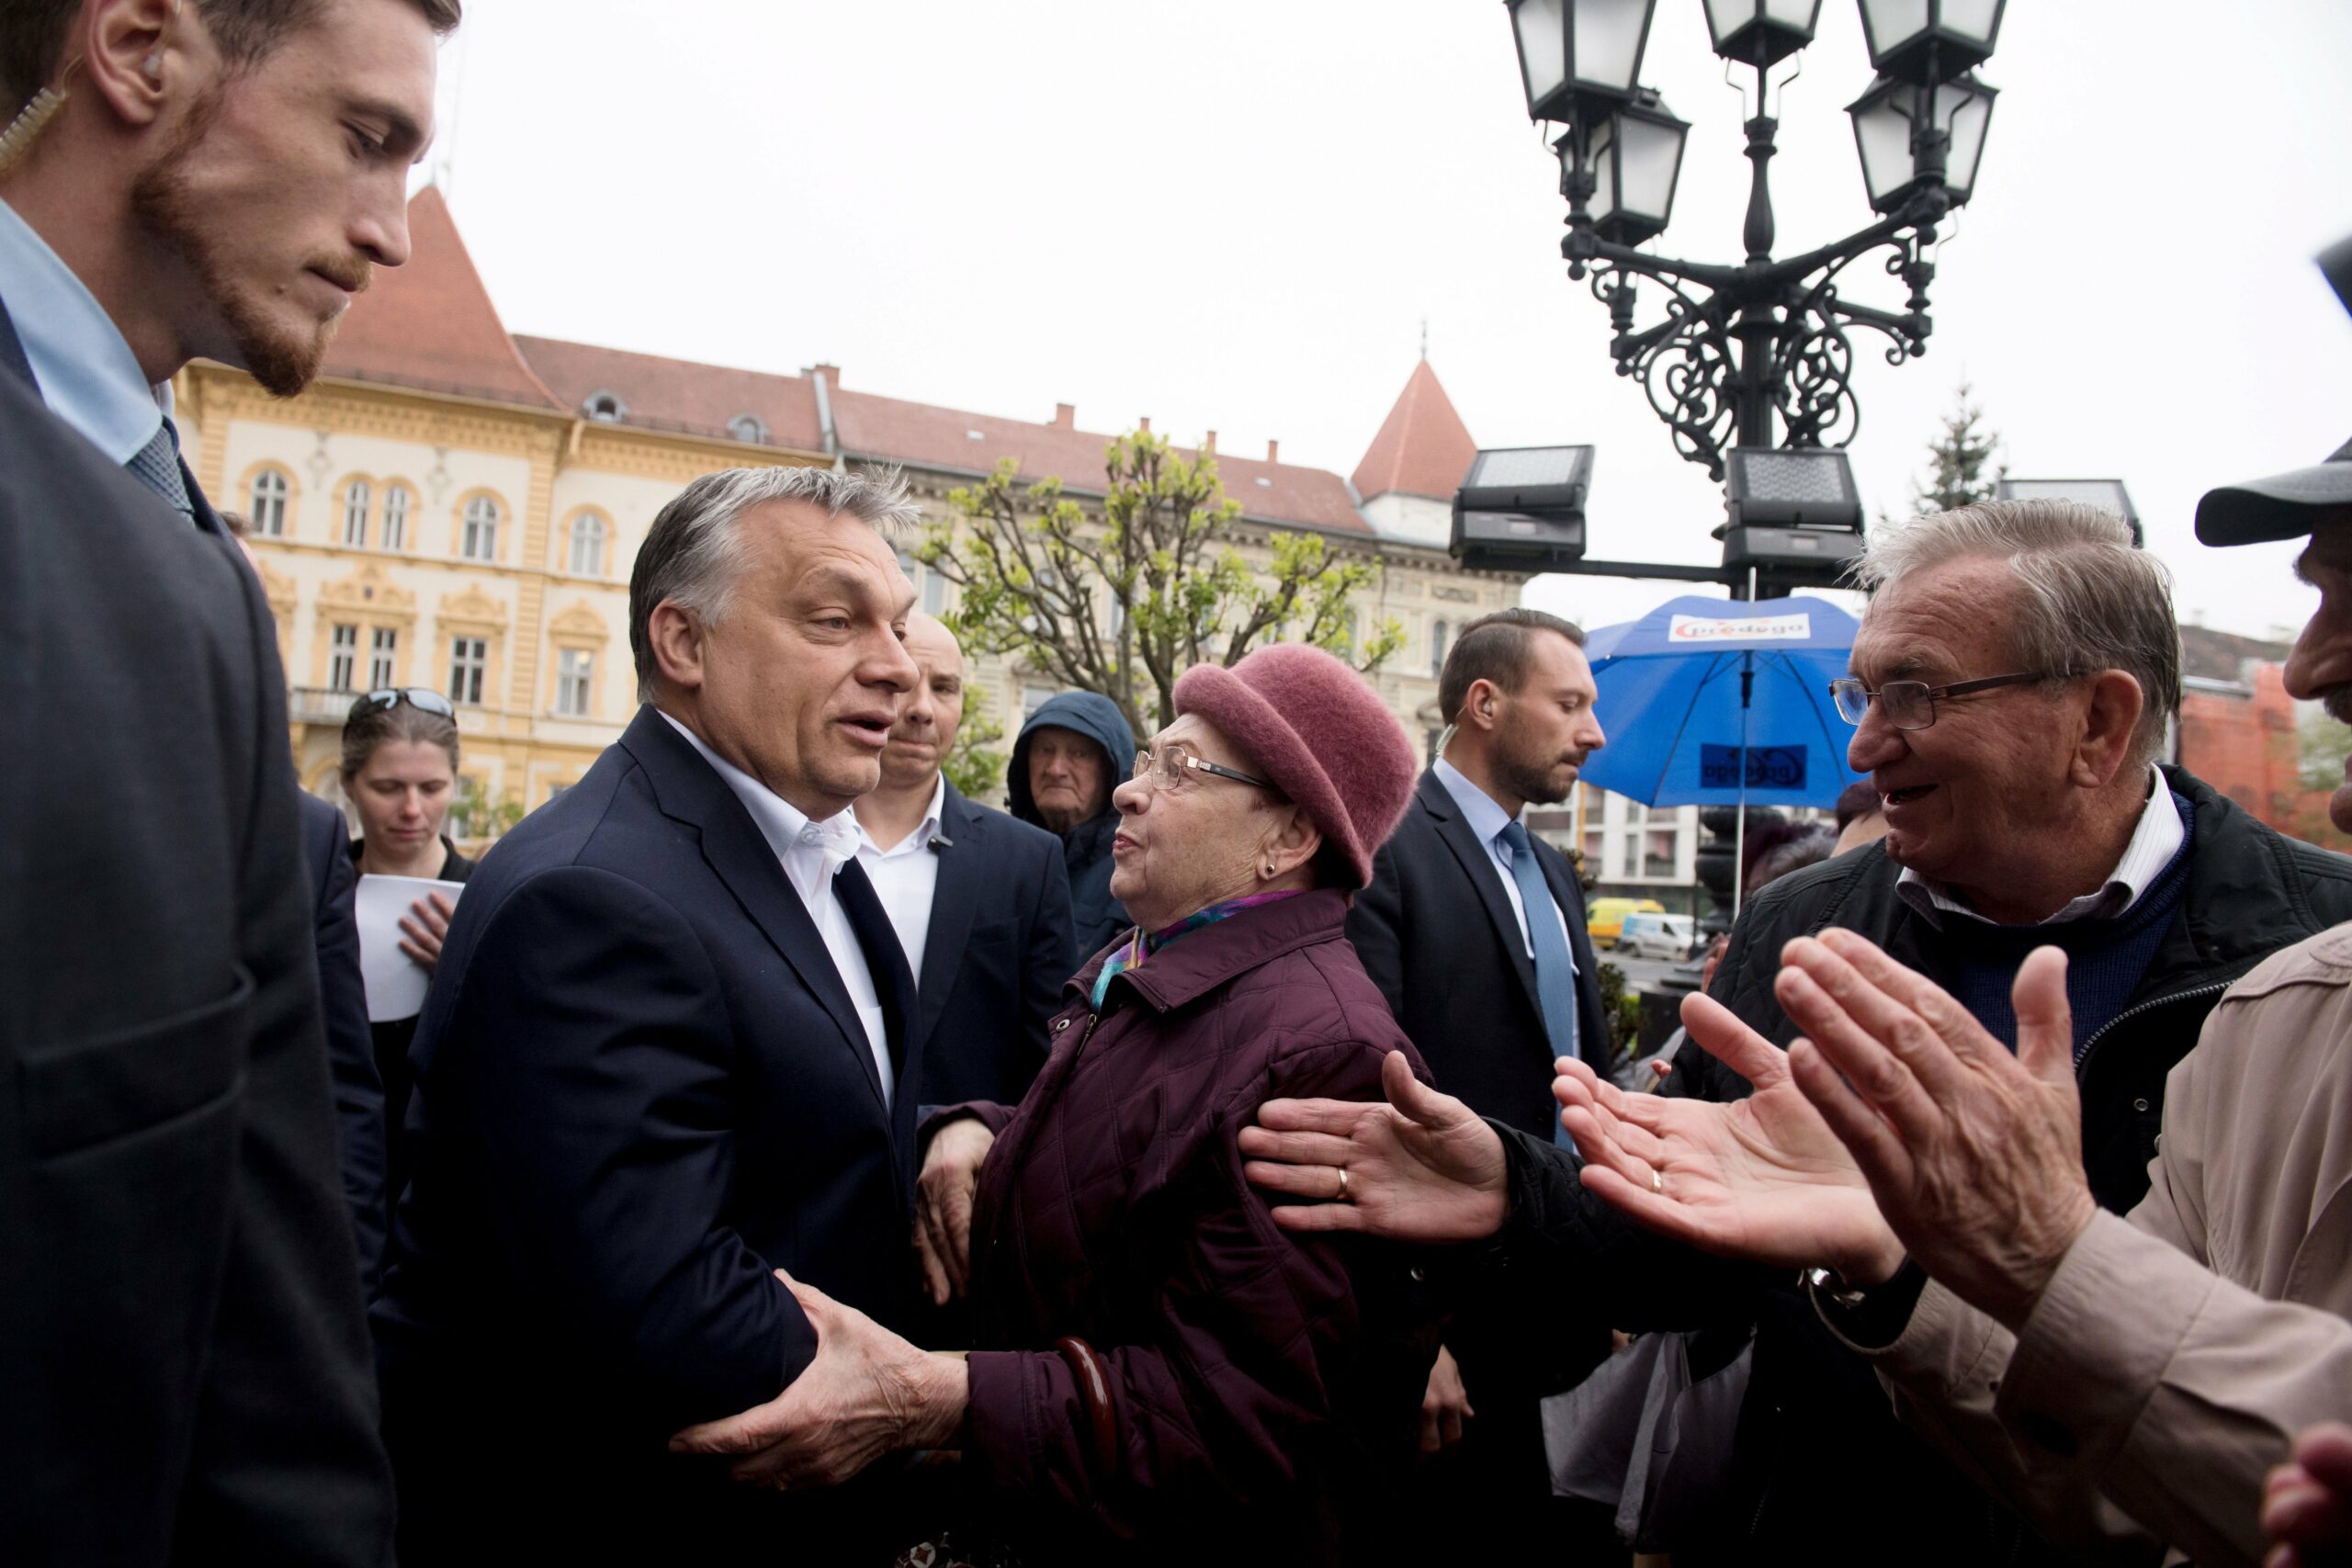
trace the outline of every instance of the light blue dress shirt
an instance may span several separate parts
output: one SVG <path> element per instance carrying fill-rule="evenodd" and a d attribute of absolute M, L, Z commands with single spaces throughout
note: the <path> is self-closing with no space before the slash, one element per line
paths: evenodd
<path fill-rule="evenodd" d="M 112 319 L 55 253 L 5 201 L 0 201 L 0 293 L 46 406 L 119 464 L 126 464 L 153 440 L 172 408 L 169 383 L 148 384 L 131 350 Z"/>
<path fill-rule="evenodd" d="M 1532 960 L 1534 953 L 1528 932 L 1528 912 L 1523 906 L 1512 868 L 1512 852 L 1500 837 L 1512 818 L 1487 794 L 1444 759 L 1440 759 L 1431 770 L 1462 813 L 1467 826 L 1485 847 L 1516 917 L 1524 954 Z M 1557 923 L 1574 967 L 1574 945 L 1565 918 L 1555 902 L 1546 900 L 1549 916 Z"/>

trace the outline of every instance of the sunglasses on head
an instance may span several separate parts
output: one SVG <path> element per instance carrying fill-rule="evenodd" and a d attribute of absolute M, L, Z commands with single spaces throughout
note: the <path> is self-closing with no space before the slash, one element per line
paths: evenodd
<path fill-rule="evenodd" d="M 448 698 L 430 688 L 386 688 L 369 692 L 353 701 L 345 722 L 355 721 L 368 715 L 390 709 L 404 702 L 417 709 L 441 716 L 455 718 L 455 709 Z"/>

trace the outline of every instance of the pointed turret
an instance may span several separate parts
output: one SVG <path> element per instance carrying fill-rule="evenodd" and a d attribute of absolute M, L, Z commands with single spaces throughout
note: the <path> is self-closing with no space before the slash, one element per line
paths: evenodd
<path fill-rule="evenodd" d="M 1380 533 L 1425 544 L 1444 545 L 1449 535 L 1451 501 L 1477 451 L 1476 445 L 1446 394 L 1428 359 L 1420 359 L 1351 478 L 1366 515 Z"/>

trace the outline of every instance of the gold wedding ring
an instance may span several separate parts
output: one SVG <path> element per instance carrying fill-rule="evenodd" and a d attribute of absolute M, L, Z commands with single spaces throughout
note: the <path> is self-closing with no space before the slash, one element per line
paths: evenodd
<path fill-rule="evenodd" d="M 1657 1194 L 1662 1194 L 1664 1190 L 1663 1174 L 1654 1168 L 1652 1174 L 1653 1191 Z"/>
<path fill-rule="evenodd" d="M 1346 1167 L 1337 1168 L 1340 1183 L 1336 1201 L 1351 1201 L 1349 1187 L 1349 1174 Z"/>

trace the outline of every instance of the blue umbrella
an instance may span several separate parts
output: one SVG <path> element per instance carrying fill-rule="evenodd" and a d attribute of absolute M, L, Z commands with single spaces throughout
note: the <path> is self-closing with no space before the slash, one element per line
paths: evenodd
<path fill-rule="evenodd" d="M 1828 806 L 1857 778 L 1844 760 L 1853 729 L 1835 711 L 1827 683 L 1846 674 L 1858 620 L 1829 602 L 1801 596 L 1751 603 L 1685 595 L 1668 602 L 1636 620 L 1593 630 L 1586 647 L 1600 691 L 1596 712 L 1609 741 L 1581 770 L 1584 781 L 1654 807 L 1687 804 Z"/>

